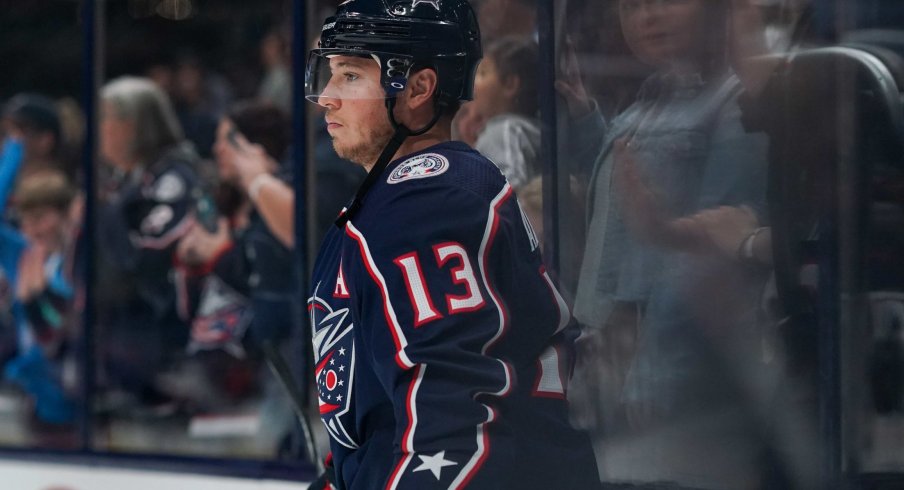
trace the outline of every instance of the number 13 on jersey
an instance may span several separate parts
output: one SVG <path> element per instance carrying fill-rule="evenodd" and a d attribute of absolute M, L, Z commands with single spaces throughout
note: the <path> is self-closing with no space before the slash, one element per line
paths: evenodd
<path fill-rule="evenodd" d="M 453 242 L 446 242 L 433 246 L 436 267 L 444 270 L 448 265 L 451 281 L 460 287 L 462 294 L 446 294 L 446 314 L 450 315 L 474 311 L 483 307 L 485 303 L 470 259 L 463 245 Z M 429 322 L 443 317 L 434 304 L 425 279 L 421 262 L 416 252 L 411 252 L 398 257 L 393 261 L 402 271 L 414 312 L 415 327 L 419 327 Z"/>

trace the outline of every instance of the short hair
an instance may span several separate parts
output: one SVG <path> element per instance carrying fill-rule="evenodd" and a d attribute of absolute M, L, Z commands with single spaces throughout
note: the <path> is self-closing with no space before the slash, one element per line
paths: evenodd
<path fill-rule="evenodd" d="M 292 136 L 290 118 L 284 111 L 271 103 L 254 100 L 249 100 L 236 103 L 228 110 L 225 116 L 234 124 L 236 128 L 249 142 L 261 145 L 269 156 L 278 161 L 282 161 L 291 142 Z"/>
<path fill-rule="evenodd" d="M 141 77 L 123 76 L 109 82 L 101 89 L 101 99 L 111 104 L 118 118 L 134 122 L 136 130 L 131 150 L 133 156 L 145 165 L 152 163 L 168 148 L 181 142 L 184 138 L 181 126 L 168 96 L 155 84 L 149 79 Z"/>
<path fill-rule="evenodd" d="M 537 75 L 537 68 L 539 60 L 539 49 L 536 42 L 532 38 L 521 36 L 505 36 L 491 43 L 486 47 L 485 59 L 492 59 L 499 75 L 502 80 L 512 76 L 517 76 L 520 80 L 519 89 L 515 99 L 515 112 L 531 117 L 535 116 L 539 109 Z"/>
<path fill-rule="evenodd" d="M 54 136 L 54 153 L 61 147 L 62 127 L 59 112 L 54 101 L 46 96 L 34 93 L 21 93 L 12 97 L 6 104 L 2 114 L 16 126 L 25 131 L 34 131 L 50 133 Z"/>
<path fill-rule="evenodd" d="M 19 212 L 28 212 L 43 208 L 51 208 L 60 212 L 66 212 L 77 192 L 63 172 L 56 170 L 46 170 L 25 177 L 18 186 L 14 196 L 16 207 Z"/>

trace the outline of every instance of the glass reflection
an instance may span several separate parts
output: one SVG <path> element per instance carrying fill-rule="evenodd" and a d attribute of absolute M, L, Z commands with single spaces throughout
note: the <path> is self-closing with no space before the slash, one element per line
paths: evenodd
<path fill-rule="evenodd" d="M 610 480 L 671 481 L 694 487 L 729 488 L 761 478 L 771 470 L 762 462 L 770 450 L 749 403 L 764 403 L 775 388 L 775 372 L 769 365 L 771 337 L 763 331 L 757 315 L 758 297 L 768 272 L 742 242 L 758 239 L 766 210 L 767 141 L 764 135 L 745 132 L 737 99 L 743 88 L 729 63 L 729 10 L 726 2 L 695 0 L 642 1 L 622 0 L 614 8 L 630 55 L 654 70 L 641 84 L 634 102 L 606 123 L 605 131 L 598 134 L 593 164 L 587 171 L 587 230 L 574 303 L 574 315 L 585 327 L 582 360 L 573 393 L 580 420 L 594 432 L 602 470 Z M 573 111 L 595 107 L 577 77 L 558 82 Z M 573 132 L 603 127 L 599 108 L 587 114 L 572 114 L 572 119 L 591 119 L 590 123 L 574 125 Z M 585 163 L 566 156 L 566 162 Z M 592 135 L 577 140 L 594 141 Z"/>

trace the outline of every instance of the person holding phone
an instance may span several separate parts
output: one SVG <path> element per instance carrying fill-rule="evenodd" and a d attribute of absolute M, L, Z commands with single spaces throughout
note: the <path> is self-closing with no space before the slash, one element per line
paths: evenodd
<path fill-rule="evenodd" d="M 213 150 L 220 180 L 216 199 L 221 216 L 214 231 L 195 225 L 180 242 L 177 251 L 189 295 L 193 299 L 185 314 L 192 319 L 192 344 L 200 348 L 236 348 L 248 326 L 256 340 L 285 338 L 292 329 L 292 304 L 297 293 L 294 277 L 286 272 L 292 262 L 292 208 L 294 195 L 287 181 L 290 176 L 281 164 L 291 140 L 289 117 L 280 109 L 266 102 L 249 101 L 235 104 L 220 121 Z M 214 328 L 219 320 L 244 323 L 240 325 L 223 325 L 238 338 L 221 339 L 213 343 L 205 342 L 205 328 Z M 222 308 L 206 308 L 205 299 Z M 230 294 L 212 294 L 227 289 Z"/>

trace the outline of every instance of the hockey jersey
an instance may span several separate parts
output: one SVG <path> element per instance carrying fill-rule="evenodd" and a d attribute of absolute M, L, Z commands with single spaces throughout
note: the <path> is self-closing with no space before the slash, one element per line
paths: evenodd
<path fill-rule="evenodd" d="M 366 196 L 360 212 L 342 229 L 335 228 L 326 235 L 315 267 L 309 305 L 321 418 L 329 433 L 335 471 L 342 489 L 398 488 L 403 489 L 456 488 L 497 489 L 598 488 L 598 474 L 588 439 L 569 425 L 565 398 L 575 332 L 568 309 L 542 266 L 538 241 L 511 188 L 494 164 L 463 143 L 446 142 L 391 162 Z"/>

